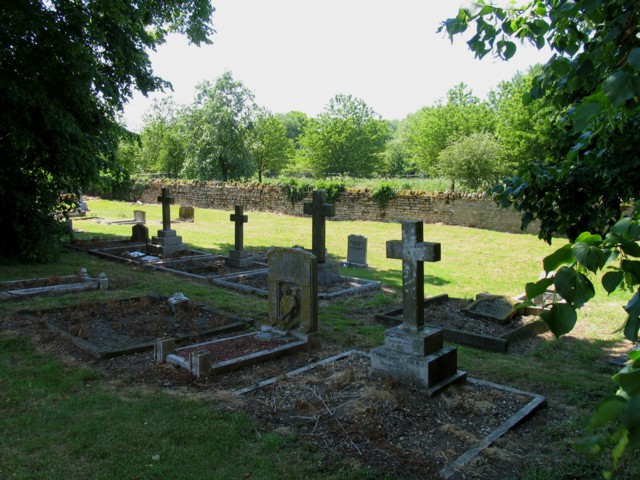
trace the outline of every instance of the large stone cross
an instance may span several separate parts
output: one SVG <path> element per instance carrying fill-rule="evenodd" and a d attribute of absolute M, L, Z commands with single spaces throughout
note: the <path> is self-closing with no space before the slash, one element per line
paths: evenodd
<path fill-rule="evenodd" d="M 330 217 L 335 216 L 335 206 L 326 202 L 327 196 L 326 191 L 323 190 L 313 191 L 312 203 L 304 203 L 304 214 L 312 215 L 312 252 L 317 258 L 317 263 L 325 263 L 326 226 L 326 217 Z"/>
<path fill-rule="evenodd" d="M 234 249 L 237 251 L 243 251 L 243 224 L 248 222 L 248 216 L 243 214 L 243 206 L 237 205 L 235 207 L 235 213 L 230 215 L 230 221 L 233 221 L 235 224 L 235 245 Z"/>
<path fill-rule="evenodd" d="M 404 221 L 402 225 L 402 241 L 394 240 L 386 242 L 386 258 L 402 259 L 403 263 L 402 273 L 403 283 L 403 323 L 405 328 L 414 331 L 421 331 L 424 327 L 424 262 L 436 262 L 441 260 L 441 247 L 440 243 L 423 242 L 423 222 Z"/>
<path fill-rule="evenodd" d="M 157 201 L 162 203 L 162 212 L 163 230 L 167 231 L 171 230 L 171 220 L 170 205 L 174 203 L 174 198 L 170 194 L 170 189 L 167 187 L 162 187 L 162 195 L 157 197 Z"/>

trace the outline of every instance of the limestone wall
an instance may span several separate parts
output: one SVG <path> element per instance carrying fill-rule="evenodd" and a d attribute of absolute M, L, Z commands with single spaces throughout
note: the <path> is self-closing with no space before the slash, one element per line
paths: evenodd
<path fill-rule="evenodd" d="M 352 220 L 397 222 L 408 220 L 474 227 L 514 233 L 520 232 L 520 215 L 514 211 L 498 208 L 494 202 L 485 198 L 480 194 L 444 193 L 430 193 L 407 191 L 399 192 L 397 196 L 390 200 L 386 208 L 382 209 L 370 195 L 371 191 L 364 189 L 348 189 L 342 193 L 335 204 L 336 214 L 335 220 Z M 254 183 L 226 183 L 220 182 L 165 181 L 151 181 L 141 194 L 139 200 L 145 203 L 157 203 L 157 198 L 163 186 L 169 186 L 176 204 L 204 208 L 212 208 L 224 210 L 233 210 L 234 205 L 243 205 L 246 212 L 251 211 L 258 211 L 280 213 L 288 215 L 302 215 L 303 203 L 311 200 L 311 196 L 293 204 L 287 200 L 279 186 Z M 531 232 L 537 231 L 534 227 L 530 227 Z"/>

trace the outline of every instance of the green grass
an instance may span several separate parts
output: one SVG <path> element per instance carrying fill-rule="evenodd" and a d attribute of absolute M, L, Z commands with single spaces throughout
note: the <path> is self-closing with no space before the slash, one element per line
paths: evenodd
<path fill-rule="evenodd" d="M 0 344 L 0 478 L 304 478 L 362 478 L 367 473 L 342 471 L 330 461 L 308 451 L 296 438 L 262 430 L 246 416 L 217 409 L 214 401 L 166 394 L 157 390 L 108 385 L 93 372 L 69 367 L 36 352 L 25 338 L 5 335 Z M 629 346 L 618 330 L 623 321 L 625 297 L 621 292 L 610 297 L 597 285 L 598 296 L 582 310 L 576 330 L 562 340 L 539 340 L 529 349 L 504 355 L 459 346 L 459 365 L 472 376 L 540 393 L 548 397 L 550 413 L 539 414 L 556 418 L 542 429 L 555 453 L 552 466 L 525 471 L 522 478 L 596 478 L 607 463 L 594 463 L 573 451 L 573 443 L 588 432 L 583 429 L 596 403 L 614 391 L 610 376 L 616 371 L 605 363 L 610 353 Z M 442 262 L 425 264 L 425 294 L 471 298 L 483 291 L 511 295 L 522 293 L 526 282 L 537 280 L 542 258 L 563 243 L 549 247 L 536 237 L 441 225 L 425 225 L 425 240 L 442 243 Z M 31 299 L 2 304 L 5 315 L 19 310 L 71 305 L 156 292 L 167 295 L 180 291 L 193 299 L 258 319 L 266 317 L 267 300 L 239 294 L 167 275 L 65 250 L 54 265 L 0 265 L 0 280 L 66 275 L 86 266 L 90 274 L 107 273 L 113 290 Z M 338 260 L 346 259 L 348 234 L 367 236 L 369 269 L 344 269 L 343 274 L 382 281 L 386 291 L 319 304 L 321 335 L 348 348 L 370 348 L 383 343 L 383 327 L 372 324 L 368 310 L 399 302 L 401 261 L 385 258 L 385 241 L 401 238 L 400 224 L 330 221 L 327 225 L 327 249 Z M 249 221 L 245 226 L 245 249 L 296 245 L 311 246 L 311 219 L 248 211 Z M 162 226 L 160 205 L 141 205 L 90 199 L 91 219 L 74 221 L 78 238 L 130 236 L 131 225 L 108 225 L 106 221 L 133 217 L 133 209 L 145 209 L 151 235 Z M 196 208 L 194 223 L 178 223 L 173 226 L 192 248 L 219 253 L 231 249 L 234 235 L 228 211 Z M 619 478 L 640 478 L 640 467 L 625 461 Z M 320 464 L 333 466 L 317 471 Z"/>

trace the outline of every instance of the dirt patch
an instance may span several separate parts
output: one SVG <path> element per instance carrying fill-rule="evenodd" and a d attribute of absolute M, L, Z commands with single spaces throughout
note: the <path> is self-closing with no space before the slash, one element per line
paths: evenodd
<path fill-rule="evenodd" d="M 250 321 L 222 311 L 206 307 L 190 302 L 181 303 L 173 308 L 166 298 L 146 296 L 123 300 L 85 305 L 81 308 L 58 309 L 51 311 L 33 312 L 40 322 L 57 332 L 61 332 L 90 345 L 95 349 L 94 354 L 101 352 L 116 354 L 121 351 L 125 352 L 143 345 L 151 346 L 155 338 L 167 336 L 188 340 L 193 343 L 204 338 L 209 334 L 224 326 L 240 323 L 246 327 Z"/>

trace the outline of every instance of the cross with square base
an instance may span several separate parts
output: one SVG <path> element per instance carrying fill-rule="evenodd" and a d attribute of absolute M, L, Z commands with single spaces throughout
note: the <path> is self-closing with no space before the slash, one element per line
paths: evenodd
<path fill-rule="evenodd" d="M 335 216 L 335 206 L 326 202 L 327 196 L 326 191 L 323 190 L 313 191 L 312 203 L 304 203 L 304 214 L 312 215 L 312 252 L 317 258 L 317 263 L 325 263 L 326 224 L 326 217 L 330 217 Z"/>
<path fill-rule="evenodd" d="M 167 187 L 162 187 L 162 195 L 157 197 L 157 201 L 162 203 L 162 212 L 163 230 L 167 231 L 171 230 L 170 205 L 174 203 L 174 198 L 170 194 L 170 189 Z"/>
<path fill-rule="evenodd" d="M 230 221 L 235 222 L 235 245 L 234 249 L 237 251 L 243 251 L 243 224 L 248 222 L 248 216 L 243 214 L 243 206 L 237 205 L 233 208 L 235 208 L 235 213 L 230 215 Z"/>
<path fill-rule="evenodd" d="M 441 260 L 441 247 L 440 243 L 423 242 L 423 222 L 404 221 L 402 225 L 402 241 L 394 240 L 386 242 L 386 258 L 402 259 L 403 263 L 402 273 L 403 283 L 403 324 L 405 328 L 418 332 L 424 328 L 424 262 L 436 262 Z"/>

